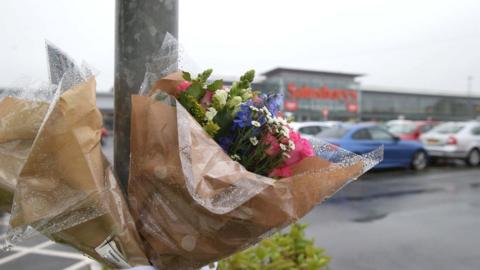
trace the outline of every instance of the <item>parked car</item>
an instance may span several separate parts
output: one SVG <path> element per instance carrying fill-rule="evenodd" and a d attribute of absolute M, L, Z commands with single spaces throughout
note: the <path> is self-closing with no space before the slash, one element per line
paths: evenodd
<path fill-rule="evenodd" d="M 420 139 L 431 157 L 436 158 L 442 158 L 461 159 L 465 160 L 468 165 L 472 166 L 476 166 L 480 164 L 480 121 L 470 121 L 468 122 L 447 122 L 439 125 L 421 136 Z"/>
<path fill-rule="evenodd" d="M 431 121 L 422 121 L 400 120 L 392 121 L 388 122 L 386 126 L 389 131 L 403 140 L 418 140 L 421 135 L 429 131 L 439 123 Z"/>
<path fill-rule="evenodd" d="M 311 139 L 312 138 L 316 135 L 325 130 L 332 127 L 339 126 L 343 123 L 335 121 L 309 121 L 307 122 L 298 122 L 290 123 L 290 125 L 293 129 L 293 130 L 297 131 L 302 134 L 303 137 L 307 139 Z"/>
<path fill-rule="evenodd" d="M 384 160 L 375 167 L 377 168 L 387 168 L 400 167 L 411 168 L 415 170 L 422 170 L 426 168 L 428 163 L 428 155 L 426 151 L 420 143 L 413 141 L 402 141 L 383 127 L 377 125 L 364 123 L 362 124 L 344 125 L 326 130 L 317 135 L 317 137 L 325 140 L 330 143 L 338 146 L 355 153 L 362 154 L 372 151 L 383 145 L 384 147 Z"/>

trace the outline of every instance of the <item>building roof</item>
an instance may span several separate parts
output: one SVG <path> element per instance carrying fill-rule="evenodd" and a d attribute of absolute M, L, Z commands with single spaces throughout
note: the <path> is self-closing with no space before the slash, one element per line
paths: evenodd
<path fill-rule="evenodd" d="M 407 94 L 411 95 L 411 94 L 423 96 L 436 96 L 455 97 L 459 97 L 464 98 L 469 97 L 476 98 L 480 98 L 480 94 L 473 92 L 469 94 L 465 91 L 446 90 L 432 89 L 410 88 L 400 87 L 382 86 L 368 85 L 362 85 L 360 88 L 364 91 L 375 92 L 379 92 L 395 94 Z"/>
<path fill-rule="evenodd" d="M 301 74 L 322 75 L 344 76 L 349 77 L 360 77 L 365 75 L 366 74 L 356 73 L 335 72 L 331 71 L 321 71 L 305 69 L 288 68 L 279 67 L 272 69 L 261 74 L 265 76 L 270 76 L 275 75 L 282 72 L 301 73 Z"/>

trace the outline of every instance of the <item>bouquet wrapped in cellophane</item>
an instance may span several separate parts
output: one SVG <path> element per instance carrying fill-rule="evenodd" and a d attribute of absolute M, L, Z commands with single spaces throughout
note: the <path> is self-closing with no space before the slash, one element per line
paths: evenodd
<path fill-rule="evenodd" d="M 64 71 L 53 101 L 45 110 L 46 116 L 39 126 L 28 157 L 17 175 L 10 223 L 12 228 L 9 234 L 11 244 L 20 241 L 34 233 L 39 232 L 54 240 L 71 246 L 104 264 L 115 269 L 148 264 L 148 260 L 144 254 L 140 239 L 122 192 L 113 173 L 110 165 L 104 156 L 100 145 L 102 122 L 102 116 L 96 105 L 96 85 L 94 76 L 88 70 L 75 67 Z"/>
<path fill-rule="evenodd" d="M 35 137 L 48 109 L 48 105 L 53 97 L 54 89 L 48 87 L 24 88 L 6 90 L 0 94 L 0 211 L 10 212 L 13 201 L 13 196 L 16 184 L 16 179 L 29 154 Z"/>
<path fill-rule="evenodd" d="M 280 116 L 278 109 L 280 100 L 278 96 L 265 94 L 251 89 L 254 71 L 248 72 L 230 86 L 225 86 L 221 80 L 209 81 L 211 70 L 200 73 L 195 79 L 189 72 L 175 72 L 155 81 L 155 68 L 159 74 L 165 71 L 165 64 L 169 65 L 166 70 L 172 71 L 170 65 L 176 63 L 167 57 L 176 53 L 175 41 L 165 42 L 161 58 L 151 65 L 144 88 L 143 95 L 132 96 L 131 149 L 131 162 L 128 194 L 131 210 L 143 239 L 148 258 L 158 269 L 189 269 L 201 266 L 230 255 L 257 242 L 274 230 L 282 228 L 304 216 L 311 209 L 349 182 L 356 179 L 382 159 L 381 149 L 366 155 L 360 156 L 321 141 L 308 141 L 289 127 L 288 122 Z"/>

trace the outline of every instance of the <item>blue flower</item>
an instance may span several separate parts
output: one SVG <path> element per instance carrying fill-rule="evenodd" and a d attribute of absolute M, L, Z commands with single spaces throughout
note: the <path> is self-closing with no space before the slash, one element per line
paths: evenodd
<path fill-rule="evenodd" d="M 219 140 L 219 144 L 222 148 L 224 151 L 228 153 L 228 151 L 233 142 L 233 138 L 231 137 L 221 137 Z"/>
<path fill-rule="evenodd" d="M 280 105 L 282 104 L 283 100 L 282 96 L 278 95 L 279 94 L 275 94 L 273 95 L 269 95 L 266 100 L 265 105 L 272 115 L 276 116 L 279 110 Z"/>
<path fill-rule="evenodd" d="M 240 109 L 237 113 L 233 122 L 233 127 L 234 129 L 248 127 L 252 125 L 252 113 L 250 107 L 250 106 L 254 103 L 250 100 L 240 105 Z"/>

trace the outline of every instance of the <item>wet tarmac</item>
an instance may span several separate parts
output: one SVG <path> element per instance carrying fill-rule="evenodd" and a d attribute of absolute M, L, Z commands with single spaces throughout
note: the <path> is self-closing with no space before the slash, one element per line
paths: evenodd
<path fill-rule="evenodd" d="M 315 237 L 317 246 L 325 247 L 332 260 L 331 269 L 350 269 L 361 270 L 388 269 L 392 270 L 418 269 L 431 270 L 452 269 L 480 269 L 480 168 L 469 168 L 461 164 L 452 163 L 439 165 L 419 173 L 401 170 L 372 172 L 346 187 L 325 203 L 317 207 L 301 221 L 310 224 L 307 232 L 310 237 Z"/>

